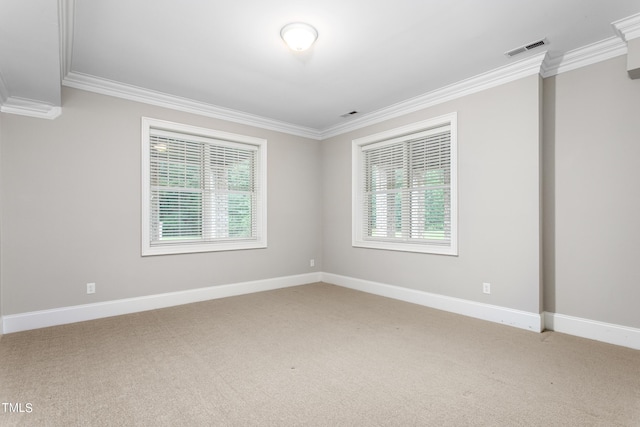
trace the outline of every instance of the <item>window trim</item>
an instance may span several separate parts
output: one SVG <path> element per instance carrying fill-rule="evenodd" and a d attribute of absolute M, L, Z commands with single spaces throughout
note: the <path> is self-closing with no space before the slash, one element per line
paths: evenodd
<path fill-rule="evenodd" d="M 457 112 L 448 114 L 352 140 L 352 246 L 356 247 L 400 251 L 447 255 L 458 256 L 458 224 L 457 151 Z M 450 126 L 450 159 L 451 225 L 451 232 L 450 245 L 446 246 L 415 242 L 408 243 L 404 242 L 390 241 L 384 239 L 364 238 L 363 233 L 363 222 L 364 218 L 363 205 L 364 191 L 362 179 L 363 169 L 363 147 L 375 144 L 383 144 L 393 139 L 400 138 L 424 131 L 445 126 Z"/>
<path fill-rule="evenodd" d="M 141 172 L 141 211 L 142 215 L 141 228 L 141 255 L 144 256 L 237 250 L 267 248 L 267 140 L 259 138 L 199 127 L 146 117 L 142 117 L 141 136 L 142 141 Z M 162 245 L 151 245 L 151 204 L 150 197 L 151 193 L 150 178 L 151 171 L 150 162 L 150 137 L 152 133 L 152 129 L 169 132 L 188 135 L 192 137 L 219 140 L 233 144 L 251 145 L 256 148 L 258 163 L 256 177 L 260 190 L 258 196 L 256 213 L 256 226 L 257 234 L 256 239 L 231 241 L 216 241 L 193 243 L 181 243 Z"/>

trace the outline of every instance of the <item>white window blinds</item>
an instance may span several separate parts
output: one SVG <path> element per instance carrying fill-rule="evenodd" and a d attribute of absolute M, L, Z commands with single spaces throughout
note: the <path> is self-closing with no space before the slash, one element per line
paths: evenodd
<path fill-rule="evenodd" d="M 355 153 L 358 158 L 357 170 L 356 205 L 354 211 L 358 217 L 354 224 L 354 245 L 429 252 L 429 248 L 435 248 L 435 253 L 449 253 L 454 246 L 455 230 L 454 200 L 455 180 L 453 159 L 452 130 L 450 122 L 426 130 L 370 143 L 359 144 Z M 374 243 L 380 241 L 383 245 L 378 246 Z M 422 247 L 415 250 L 411 246 Z"/>
<path fill-rule="evenodd" d="M 148 133 L 147 155 L 148 169 L 146 223 L 149 248 L 183 247 L 205 245 L 211 250 L 237 249 L 244 248 L 243 243 L 251 247 L 262 240 L 262 222 L 263 184 L 260 178 L 260 146 L 176 132 L 150 127 Z M 219 244 L 225 249 L 215 248 L 215 244 Z"/>

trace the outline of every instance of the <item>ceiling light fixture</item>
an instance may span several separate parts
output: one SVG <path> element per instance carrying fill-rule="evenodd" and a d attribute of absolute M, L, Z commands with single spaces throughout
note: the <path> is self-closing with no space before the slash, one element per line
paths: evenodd
<path fill-rule="evenodd" d="M 285 25 L 280 32 L 282 38 L 292 50 L 300 52 L 306 50 L 314 43 L 318 36 L 318 33 L 316 29 L 310 25 L 305 23 L 296 22 Z"/>

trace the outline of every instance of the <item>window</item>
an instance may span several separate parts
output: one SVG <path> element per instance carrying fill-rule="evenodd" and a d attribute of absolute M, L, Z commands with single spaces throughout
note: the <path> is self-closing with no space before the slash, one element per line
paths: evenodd
<path fill-rule="evenodd" d="M 266 247 L 266 140 L 146 118 L 142 118 L 142 194 L 143 198 L 142 209 L 142 255 L 150 255 L 260 248 Z"/>
<path fill-rule="evenodd" d="M 404 251 L 457 255 L 457 186 L 456 177 L 457 115 L 453 113 L 434 119 L 354 140 L 352 145 L 353 155 L 353 246 Z"/>

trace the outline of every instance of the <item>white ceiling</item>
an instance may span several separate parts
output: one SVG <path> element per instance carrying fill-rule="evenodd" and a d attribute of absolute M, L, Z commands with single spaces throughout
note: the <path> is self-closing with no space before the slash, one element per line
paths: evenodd
<path fill-rule="evenodd" d="M 247 0 L 241 1 L 195 0 L 0 0 L 0 100 L 7 106 L 26 100 L 53 106 L 61 106 L 61 84 L 78 87 L 107 86 L 126 97 L 133 93 L 154 94 L 224 111 L 230 110 L 321 132 L 389 106 L 518 61 L 547 49 L 549 58 L 562 58 L 563 54 L 616 36 L 611 22 L 640 13 L 640 0 L 336 0 Z M 282 26 L 293 21 L 305 21 L 318 29 L 319 39 L 309 51 L 297 54 L 289 51 L 278 35 Z M 551 45 L 513 58 L 505 57 L 504 52 L 546 37 Z M 346 119 L 339 116 L 354 109 L 360 114 Z"/>

